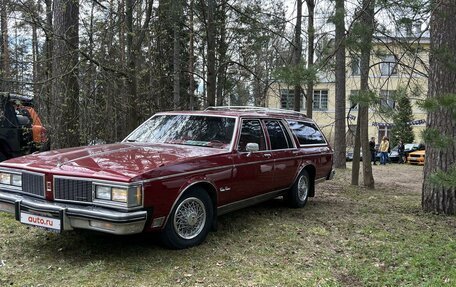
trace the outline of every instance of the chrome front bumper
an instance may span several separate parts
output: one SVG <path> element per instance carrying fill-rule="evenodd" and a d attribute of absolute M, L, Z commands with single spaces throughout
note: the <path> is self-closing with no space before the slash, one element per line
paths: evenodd
<path fill-rule="evenodd" d="M 100 207 L 84 206 L 47 201 L 43 199 L 39 199 L 0 191 L 0 211 L 14 214 L 17 221 L 19 221 L 21 212 L 26 212 L 39 215 L 43 214 L 60 219 L 62 226 L 61 231 L 68 230 L 72 230 L 76 228 L 93 230 L 120 235 L 140 233 L 144 229 L 148 216 L 146 211 L 122 212 Z"/>

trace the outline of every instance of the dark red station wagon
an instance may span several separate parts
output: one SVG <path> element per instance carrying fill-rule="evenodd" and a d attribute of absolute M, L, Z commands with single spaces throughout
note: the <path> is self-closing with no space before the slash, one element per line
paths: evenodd
<path fill-rule="evenodd" d="M 315 183 L 330 179 L 335 175 L 332 166 L 333 152 L 327 141 L 315 123 L 302 114 L 288 111 L 249 107 L 216 107 L 203 111 L 158 113 L 142 124 L 120 143 L 49 151 L 8 160 L 0 164 L 0 211 L 12 213 L 22 223 L 44 228 L 56 232 L 77 229 L 87 229 L 116 234 L 131 234 L 158 230 L 163 241 L 168 247 L 179 249 L 197 245 L 204 241 L 210 229 L 216 227 L 216 216 L 282 195 L 291 207 L 303 207 L 315 193 Z"/>

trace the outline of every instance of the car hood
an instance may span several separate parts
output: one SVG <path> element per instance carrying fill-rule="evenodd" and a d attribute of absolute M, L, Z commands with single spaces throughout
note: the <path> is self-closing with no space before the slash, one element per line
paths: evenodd
<path fill-rule="evenodd" d="M 194 158 L 226 153 L 228 150 L 194 146 L 155 144 L 133 143 L 121 143 L 115 144 L 102 145 L 56 150 L 24 156 L 6 161 L 0 164 L 3 167 L 19 168 L 33 171 L 48 172 L 61 175 L 82 176 L 88 176 L 103 179 L 128 181 L 147 172 L 161 167 L 168 166 Z"/>

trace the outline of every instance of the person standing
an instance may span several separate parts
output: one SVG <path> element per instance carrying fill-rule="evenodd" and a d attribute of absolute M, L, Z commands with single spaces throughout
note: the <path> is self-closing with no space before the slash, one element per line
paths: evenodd
<path fill-rule="evenodd" d="M 381 141 L 379 149 L 381 153 L 380 161 L 380 165 L 381 164 L 385 165 L 387 161 L 388 157 L 389 145 L 389 139 L 385 136 L 384 136 Z"/>
<path fill-rule="evenodd" d="M 405 147 L 403 142 L 402 139 L 400 139 L 398 145 L 399 162 L 401 164 L 405 163 L 405 158 L 404 160 L 405 154 L 404 154 L 405 152 Z"/>
<path fill-rule="evenodd" d="M 376 147 L 375 138 L 373 137 L 372 136 L 369 142 L 369 146 L 371 154 L 371 160 L 373 163 L 373 165 L 376 165 L 376 150 L 375 145 Z"/>

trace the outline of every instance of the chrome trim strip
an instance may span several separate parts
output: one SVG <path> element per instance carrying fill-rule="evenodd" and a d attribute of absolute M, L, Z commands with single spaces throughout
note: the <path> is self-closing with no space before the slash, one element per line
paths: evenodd
<path fill-rule="evenodd" d="M 17 169 L 5 167 L 0 167 L 0 172 L 5 172 L 10 173 L 19 174 L 24 170 L 20 169 Z"/>
<path fill-rule="evenodd" d="M 63 212 L 64 230 L 71 230 L 74 228 L 80 228 L 99 231 L 116 234 L 127 234 L 140 233 L 144 228 L 149 214 L 144 210 L 133 212 L 125 212 L 115 211 L 103 208 L 84 207 L 68 204 L 51 202 L 30 198 L 26 198 L 22 196 L 3 192 L 0 191 L 0 202 L 11 204 L 14 208 L 14 214 L 19 212 L 16 208 L 20 206 L 25 208 L 43 212 L 56 213 Z M 106 229 L 90 225 L 91 220 L 96 220 L 112 224 L 112 229 Z"/>
<path fill-rule="evenodd" d="M 240 209 L 253 205 L 257 204 L 266 200 L 274 198 L 284 193 L 287 189 L 282 189 L 280 190 L 274 191 L 256 196 L 240 200 L 236 202 L 231 203 L 221 206 L 217 208 L 217 215 L 221 215 Z"/>

